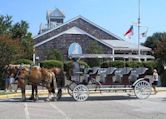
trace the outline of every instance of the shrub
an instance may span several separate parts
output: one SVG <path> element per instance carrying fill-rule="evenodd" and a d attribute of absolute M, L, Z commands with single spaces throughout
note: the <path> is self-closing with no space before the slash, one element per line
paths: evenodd
<path fill-rule="evenodd" d="M 115 67 L 119 68 L 120 67 L 124 67 L 125 65 L 124 61 L 106 61 L 105 63 L 104 61 L 101 65 L 101 67 L 105 68 L 110 67 Z"/>
<path fill-rule="evenodd" d="M 123 67 L 130 67 L 134 68 L 139 67 L 144 67 L 148 68 L 147 74 L 151 75 L 153 73 L 153 69 L 157 67 L 157 62 L 153 61 L 145 61 L 147 62 L 143 61 L 145 62 L 133 61 L 105 61 L 107 62 L 103 62 L 101 65 L 101 67 L 118 67 L 116 68 Z"/>
<path fill-rule="evenodd" d="M 154 74 L 153 73 L 153 69 L 156 68 L 157 68 L 157 62 L 153 61 L 145 61 L 147 62 L 142 62 L 144 67 L 148 68 L 147 74 L 150 75 Z"/>
<path fill-rule="evenodd" d="M 46 68 L 50 68 L 57 67 L 62 69 L 63 67 L 63 63 L 61 61 L 55 60 L 44 60 L 46 61 L 41 61 L 40 64 L 40 66 Z"/>
<path fill-rule="evenodd" d="M 15 61 L 14 64 L 33 64 L 33 61 L 28 59 L 19 59 Z"/>
<path fill-rule="evenodd" d="M 64 70 L 67 71 L 72 68 L 72 65 L 70 61 L 68 61 L 64 63 Z M 89 66 L 86 62 L 82 61 L 77 62 L 81 65 L 79 66 L 84 66 L 86 68 L 90 67 Z"/>

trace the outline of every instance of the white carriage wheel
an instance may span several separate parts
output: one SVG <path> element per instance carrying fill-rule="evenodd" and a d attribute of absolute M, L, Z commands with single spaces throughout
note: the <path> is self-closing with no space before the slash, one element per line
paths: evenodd
<path fill-rule="evenodd" d="M 84 101 L 88 98 L 89 94 L 89 90 L 85 85 L 79 84 L 81 85 L 77 85 L 74 89 L 73 92 L 73 96 L 76 101 Z"/>
<path fill-rule="evenodd" d="M 78 85 L 74 82 L 72 82 L 72 83 L 68 85 L 67 90 L 69 95 L 72 96 L 73 96 L 73 92 L 74 88 Z"/>
<path fill-rule="evenodd" d="M 151 94 L 151 87 L 150 83 L 144 80 L 137 82 L 134 88 L 134 92 L 137 98 L 141 99 L 145 99 L 149 97 Z"/>

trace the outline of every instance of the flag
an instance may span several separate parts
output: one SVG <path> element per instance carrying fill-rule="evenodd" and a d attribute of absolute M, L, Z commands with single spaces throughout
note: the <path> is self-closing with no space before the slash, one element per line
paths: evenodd
<path fill-rule="evenodd" d="M 133 34 L 133 25 L 131 25 L 130 29 L 123 35 L 127 38 L 131 38 L 131 37 Z"/>
<path fill-rule="evenodd" d="M 140 34 L 141 36 L 140 37 L 142 38 L 147 37 L 148 28 L 146 31 Z"/>

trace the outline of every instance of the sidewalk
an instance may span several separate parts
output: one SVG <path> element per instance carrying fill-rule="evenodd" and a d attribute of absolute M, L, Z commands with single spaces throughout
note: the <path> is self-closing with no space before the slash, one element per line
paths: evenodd
<path fill-rule="evenodd" d="M 6 99 L 10 98 L 19 97 L 21 98 L 21 90 L 17 90 L 19 91 L 17 93 L 13 92 L 9 93 L 10 92 L 5 93 L 4 90 L 0 90 L 0 99 Z M 45 89 L 41 89 L 43 90 L 38 90 L 39 96 L 47 96 L 48 95 L 48 91 Z M 160 92 L 166 92 L 166 87 L 157 87 L 157 91 Z M 31 90 L 26 90 L 26 95 L 28 98 L 31 94 Z M 68 94 L 66 89 L 64 89 L 63 92 L 63 96 L 69 96 L 69 94 Z M 100 94 L 100 91 L 95 91 L 97 92 L 92 91 L 92 92 L 89 93 L 92 94 Z M 111 93 L 118 94 L 122 92 L 113 92 L 115 91 L 107 92 L 109 91 L 105 92 L 106 93 Z M 152 91 L 153 93 L 153 90 Z"/>

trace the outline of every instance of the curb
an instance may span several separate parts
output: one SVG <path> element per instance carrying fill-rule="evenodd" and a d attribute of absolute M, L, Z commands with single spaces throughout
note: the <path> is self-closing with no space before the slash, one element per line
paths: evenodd
<path fill-rule="evenodd" d="M 0 99 L 7 99 L 12 98 L 21 97 L 21 92 L 19 89 L 18 93 L 11 93 L 9 94 L 7 93 L 3 95 L 0 95 Z M 39 96 L 47 96 L 48 95 L 48 91 L 46 90 L 38 90 L 39 94 L 38 92 Z M 166 87 L 158 87 L 155 89 L 159 92 L 166 92 Z M 90 96 L 91 94 L 94 95 L 95 94 L 96 95 L 100 94 L 100 91 L 91 91 Z M 112 94 L 111 93 L 119 95 L 117 94 L 120 94 L 120 92 L 116 92 L 116 93 L 113 91 L 107 91 L 103 93 L 107 93 L 110 94 L 108 93 Z M 63 90 L 63 96 L 70 96 L 67 92 L 67 90 Z M 31 95 L 31 90 L 28 90 L 26 93 L 26 95 L 27 97 Z M 153 93 L 153 88 L 152 91 Z M 2 92 L 1 90 L 0 92 Z"/>

